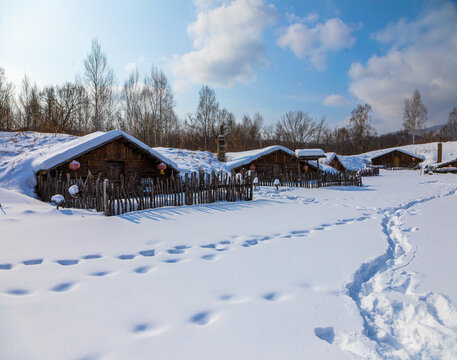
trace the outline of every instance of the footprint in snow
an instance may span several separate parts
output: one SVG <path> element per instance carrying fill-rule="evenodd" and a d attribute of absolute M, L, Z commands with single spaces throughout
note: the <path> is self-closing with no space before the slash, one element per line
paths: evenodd
<path fill-rule="evenodd" d="M 220 244 L 224 245 L 228 245 L 231 244 L 231 241 L 227 240 L 223 240 L 225 241 L 221 241 Z"/>
<path fill-rule="evenodd" d="M 174 255 L 179 254 L 183 254 L 184 252 L 184 250 L 180 249 L 170 249 L 166 251 L 169 252 L 167 253 Z"/>
<path fill-rule="evenodd" d="M 146 331 L 150 328 L 150 325 L 146 323 L 140 323 L 136 325 L 135 325 L 132 330 L 133 333 L 142 333 Z"/>
<path fill-rule="evenodd" d="M 333 343 L 335 335 L 334 332 L 334 328 L 332 327 L 323 327 L 325 328 L 316 327 L 314 330 L 315 335 L 322 340 L 323 340 L 331 344 Z"/>
<path fill-rule="evenodd" d="M 79 263 L 79 260 L 75 259 L 67 259 L 63 260 L 57 260 L 56 262 L 61 265 L 64 266 L 66 266 L 75 265 Z"/>
<path fill-rule="evenodd" d="M 81 258 L 85 260 L 97 259 L 101 258 L 101 255 L 97 254 L 88 254 L 90 255 L 86 255 Z"/>
<path fill-rule="evenodd" d="M 6 294 L 21 296 L 21 295 L 25 295 L 30 293 L 30 291 L 26 289 L 16 288 L 18 289 L 11 289 L 5 292 L 8 293 Z"/>
<path fill-rule="evenodd" d="M 203 255 L 201 258 L 205 260 L 213 260 L 217 257 L 216 256 L 215 254 L 206 254 L 208 255 Z"/>
<path fill-rule="evenodd" d="M 270 301 L 276 301 L 280 299 L 281 298 L 281 294 L 277 292 L 271 292 L 269 293 L 265 294 L 261 297 L 265 300 Z"/>
<path fill-rule="evenodd" d="M 28 266 L 31 265 L 38 265 L 42 263 L 43 261 L 43 259 L 30 259 L 32 260 L 27 260 L 23 261 L 23 264 Z"/>
<path fill-rule="evenodd" d="M 72 286 L 73 288 L 74 283 L 70 282 L 65 282 L 67 283 L 61 283 L 51 288 L 50 290 L 56 292 L 63 292 L 69 290 Z"/>
<path fill-rule="evenodd" d="M 223 301 L 227 301 L 232 299 L 233 297 L 233 295 L 229 294 L 224 294 L 219 297 L 219 299 Z"/>
<path fill-rule="evenodd" d="M 192 246 L 183 245 L 180 245 L 173 247 L 178 250 L 185 250 L 191 248 Z"/>
<path fill-rule="evenodd" d="M 135 273 L 140 274 L 144 274 L 148 272 L 152 267 L 146 266 L 143 266 L 139 267 L 135 269 L 134 270 Z"/>
<path fill-rule="evenodd" d="M 148 257 L 155 256 L 155 249 L 152 249 L 148 250 L 144 250 L 139 252 L 139 254 L 145 257 Z"/>
<path fill-rule="evenodd" d="M 12 264 L 0 264 L 0 270 L 11 270 L 13 266 Z"/>
<path fill-rule="evenodd" d="M 94 272 L 89 275 L 91 276 L 98 277 L 102 277 L 107 275 L 111 273 L 107 271 L 100 271 L 98 272 Z"/>
<path fill-rule="evenodd" d="M 118 256 L 118 259 L 123 260 L 130 260 L 135 258 L 135 255 L 133 254 L 126 254 Z"/>
<path fill-rule="evenodd" d="M 208 324 L 212 317 L 212 315 L 210 311 L 203 311 L 198 313 L 197 313 L 190 317 L 189 321 L 194 324 L 197 325 L 202 326 Z"/>
<path fill-rule="evenodd" d="M 216 244 L 212 243 L 210 244 L 202 245 L 199 247 L 204 248 L 210 248 L 214 249 L 216 248 Z"/>
<path fill-rule="evenodd" d="M 180 262 L 181 260 L 182 259 L 173 258 L 171 259 L 167 259 L 162 261 L 165 263 L 171 263 L 169 264 Z"/>

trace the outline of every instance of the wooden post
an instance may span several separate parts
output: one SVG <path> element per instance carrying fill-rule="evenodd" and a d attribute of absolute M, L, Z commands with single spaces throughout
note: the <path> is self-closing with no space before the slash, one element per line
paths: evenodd
<path fill-rule="evenodd" d="M 105 179 L 103 185 L 103 191 L 104 207 L 104 211 L 106 216 L 109 216 L 108 200 L 107 187 L 108 189 L 109 180 L 107 179 Z"/>

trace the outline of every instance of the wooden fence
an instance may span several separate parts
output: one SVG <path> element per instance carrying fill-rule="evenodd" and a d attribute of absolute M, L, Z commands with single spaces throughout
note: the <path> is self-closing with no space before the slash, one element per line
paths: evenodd
<path fill-rule="evenodd" d="M 73 178 L 62 178 L 62 176 L 38 178 L 37 193 L 42 200 L 49 202 L 54 194 L 64 195 L 66 208 L 95 209 L 108 215 L 117 215 L 133 211 L 162 207 L 212 203 L 218 201 L 229 201 L 252 200 L 253 196 L 252 179 L 248 176 L 236 175 L 195 173 L 191 175 L 186 174 L 184 178 L 178 177 L 171 177 L 166 179 L 154 178 L 144 178 L 140 181 L 134 178 L 124 179 L 121 175 L 121 180 L 117 182 L 111 182 L 106 179 L 102 180 L 99 175 L 97 179 L 90 175 L 85 179 L 79 177 Z M 79 193 L 73 196 L 67 191 L 72 185 L 78 185 Z"/>
<path fill-rule="evenodd" d="M 318 173 L 311 172 L 309 173 L 302 173 L 300 177 L 296 174 L 292 173 L 274 177 L 274 176 L 260 174 L 255 176 L 257 177 L 259 186 L 273 186 L 276 179 L 280 180 L 280 186 L 315 188 L 333 186 L 362 186 L 361 176 L 355 172 L 347 172 L 335 174 L 331 173 Z"/>
<path fill-rule="evenodd" d="M 378 176 L 379 174 L 379 168 L 366 168 L 358 171 L 359 175 L 363 177 L 368 176 Z"/>

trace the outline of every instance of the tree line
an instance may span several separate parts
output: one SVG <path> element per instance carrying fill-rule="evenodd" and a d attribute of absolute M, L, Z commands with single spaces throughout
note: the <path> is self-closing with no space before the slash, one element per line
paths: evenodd
<path fill-rule="evenodd" d="M 97 40 L 93 40 L 91 48 L 84 61 L 82 75 L 77 75 L 75 81 L 39 88 L 25 75 L 17 92 L 0 67 L 0 131 L 31 131 L 65 133 L 81 135 L 96 131 L 123 130 L 152 147 L 161 146 L 216 151 L 218 134 L 225 134 L 228 151 L 242 151 L 273 145 L 283 145 L 293 149 L 309 147 L 316 147 L 342 154 L 354 154 L 387 147 L 398 146 L 413 142 L 443 141 L 457 139 L 457 107 L 451 110 L 447 125 L 438 132 L 422 133 L 418 137 L 418 131 L 424 128 L 427 117 L 427 107 L 423 104 L 419 91 L 415 91 L 412 97 L 404 100 L 403 131 L 378 136 L 372 125 L 371 106 L 367 104 L 359 104 L 352 111 L 347 125 L 330 128 L 324 115 L 319 119 L 314 119 L 306 111 L 290 111 L 284 114 L 273 125 L 265 125 L 263 117 L 259 112 L 236 119 L 233 113 L 219 104 L 214 90 L 204 85 L 199 91 L 199 100 L 195 111 L 180 119 L 175 112 L 176 102 L 169 82 L 163 71 L 155 66 L 143 78 L 135 68 L 121 86 L 117 86 L 114 73 L 108 63 L 106 56 Z"/>

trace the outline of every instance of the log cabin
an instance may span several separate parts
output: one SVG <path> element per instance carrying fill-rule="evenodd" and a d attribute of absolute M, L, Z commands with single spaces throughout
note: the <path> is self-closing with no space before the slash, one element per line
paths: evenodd
<path fill-rule="evenodd" d="M 135 177 L 139 183 L 142 178 L 155 177 L 169 177 L 179 173 L 177 165 L 172 161 L 133 137 L 122 131 L 115 130 L 107 132 L 96 132 L 53 147 L 39 158 L 34 161 L 33 165 L 36 175 L 38 184 L 49 176 L 53 177 L 60 173 L 64 180 L 69 173 L 70 178 L 79 177 L 86 177 L 90 174 L 97 177 L 100 173 L 101 179 L 107 179 L 111 181 L 119 181 L 121 177 Z M 69 168 L 69 164 L 73 161 L 79 162 L 79 167 L 76 171 Z M 166 167 L 162 171 L 158 168 Z"/>
<path fill-rule="evenodd" d="M 332 153 L 328 159 L 327 164 L 340 172 L 349 171 L 358 171 L 366 168 L 366 164 L 364 160 L 357 156 L 347 156 L 337 155 L 336 153 Z"/>
<path fill-rule="evenodd" d="M 224 154 L 227 161 L 227 168 L 233 172 L 237 172 L 251 170 L 255 170 L 256 174 L 260 176 L 275 177 L 292 174 L 294 176 L 298 176 L 303 172 L 314 172 L 323 171 L 322 165 L 319 165 L 319 158 L 326 157 L 322 149 L 305 149 L 293 151 L 285 147 L 276 145 L 260 149 L 241 152 L 231 152 Z"/>
<path fill-rule="evenodd" d="M 418 168 L 419 164 L 425 160 L 425 157 L 421 155 L 412 153 L 400 148 L 394 148 L 396 149 L 391 149 L 381 152 L 375 156 L 371 158 L 372 165 L 379 166 L 383 166 L 387 168 Z"/>

